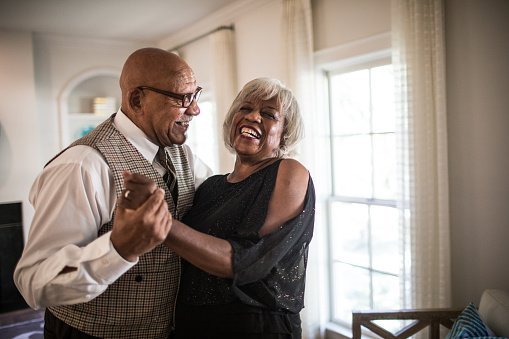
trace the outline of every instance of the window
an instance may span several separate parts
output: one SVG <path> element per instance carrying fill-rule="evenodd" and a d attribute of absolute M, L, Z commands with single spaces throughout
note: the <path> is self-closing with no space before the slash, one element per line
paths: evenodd
<path fill-rule="evenodd" d="M 396 166 L 395 123 L 392 67 L 389 60 L 355 67 L 337 69 L 327 73 L 329 96 L 332 193 L 328 202 L 328 223 L 330 238 L 330 275 L 331 315 L 332 321 L 347 325 L 351 325 L 351 313 L 353 309 L 400 309 L 400 292 L 399 271 L 400 265 L 398 223 L 398 212 L 396 208 L 395 176 Z"/>
<path fill-rule="evenodd" d="M 211 168 L 214 173 L 217 173 L 219 168 L 218 159 L 218 135 L 222 132 L 217 129 L 215 106 L 213 102 L 204 98 L 201 99 L 199 103 L 201 113 L 193 119 L 188 130 L 186 144 L 190 146 L 193 152 Z"/>

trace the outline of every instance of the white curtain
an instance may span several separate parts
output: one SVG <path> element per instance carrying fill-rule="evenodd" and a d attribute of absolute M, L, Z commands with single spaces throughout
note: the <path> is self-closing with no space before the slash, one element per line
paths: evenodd
<path fill-rule="evenodd" d="M 398 167 L 400 188 L 399 195 L 400 218 L 404 282 L 402 284 L 403 306 L 413 308 L 444 307 L 450 306 L 450 243 L 448 193 L 447 140 L 446 121 L 445 64 L 444 19 L 443 0 L 392 0 L 392 44 L 396 86 L 396 102 L 398 118 Z"/>
<path fill-rule="evenodd" d="M 312 134 L 314 121 L 313 116 L 315 94 L 313 85 L 314 79 L 312 26 L 311 4 L 309 0 L 282 0 L 283 10 L 283 17 L 282 21 L 285 64 L 286 85 L 291 88 L 298 101 L 305 124 L 305 139 L 300 143 L 298 153 L 299 160 L 305 163 L 308 167 L 313 165 L 312 156 L 314 153 L 312 147 Z"/>
<path fill-rule="evenodd" d="M 222 29 L 213 33 L 209 36 L 210 48 L 210 59 L 211 83 L 214 94 L 214 100 L 217 114 L 216 117 L 218 135 L 217 138 L 219 145 L 218 149 L 219 157 L 219 173 L 227 173 L 232 171 L 235 159 L 233 155 L 227 151 L 225 147 L 222 147 L 223 142 L 222 133 L 222 125 L 227 112 L 237 93 L 237 82 L 234 37 L 234 33 L 233 29 Z"/>
<path fill-rule="evenodd" d="M 299 146 L 297 158 L 313 173 L 314 158 L 319 152 L 313 151 L 313 134 L 315 117 L 314 106 L 315 90 L 313 85 L 314 81 L 313 42 L 311 4 L 310 0 L 281 0 L 283 16 L 282 20 L 283 48 L 285 56 L 285 71 L 286 79 L 283 79 L 287 86 L 292 89 L 299 103 L 306 130 L 304 139 Z M 314 237 L 310 247 L 306 284 L 305 307 L 301 313 L 302 322 L 303 338 L 314 338 L 320 336 L 320 303 L 319 258 L 318 249 L 314 246 L 320 236 L 320 230 L 315 228 Z"/>

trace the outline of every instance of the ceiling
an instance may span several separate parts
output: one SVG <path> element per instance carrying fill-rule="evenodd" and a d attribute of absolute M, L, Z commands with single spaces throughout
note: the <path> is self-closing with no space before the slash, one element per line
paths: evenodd
<path fill-rule="evenodd" d="M 0 29 L 65 35 L 88 38 L 99 38 L 144 41 L 158 41 L 226 6 L 240 0 L 0 0 Z"/>

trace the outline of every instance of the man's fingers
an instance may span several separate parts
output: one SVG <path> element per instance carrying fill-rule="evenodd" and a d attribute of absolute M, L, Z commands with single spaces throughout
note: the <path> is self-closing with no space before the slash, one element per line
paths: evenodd
<path fill-rule="evenodd" d="M 125 188 L 130 190 L 133 191 L 140 192 L 145 191 L 149 193 L 147 194 L 152 194 L 157 188 L 157 186 L 155 182 L 151 181 L 146 183 L 142 183 L 129 181 L 125 181 L 124 184 L 125 184 Z"/>
<path fill-rule="evenodd" d="M 163 198 L 163 200 L 156 212 L 156 217 L 159 219 L 163 219 L 170 214 L 168 210 L 168 206 L 165 200 Z"/>
<path fill-rule="evenodd" d="M 161 224 L 163 232 L 165 236 L 165 238 L 170 229 L 172 224 L 171 222 L 172 218 L 170 213 L 168 212 L 166 204 L 162 204 L 162 208 L 165 209 L 166 209 L 161 215 Z"/>
<path fill-rule="evenodd" d="M 156 217 L 159 221 L 160 229 L 161 234 L 163 238 L 161 239 L 165 239 L 169 232 L 171 228 L 173 219 L 171 214 L 168 210 L 168 206 L 166 202 L 167 201 L 163 201 L 159 207 Z"/>
<path fill-rule="evenodd" d="M 142 184 L 133 183 L 129 182 L 125 182 L 125 189 L 129 191 L 129 195 L 128 200 L 131 200 L 136 207 L 140 206 L 143 202 L 147 200 L 150 195 L 154 193 L 158 186 L 153 182 Z"/>
<path fill-rule="evenodd" d="M 125 203 L 123 204 L 119 203 L 119 201 L 117 201 L 117 205 L 116 212 L 117 216 L 120 215 L 124 215 L 125 213 L 125 209 L 129 208 Z"/>
<path fill-rule="evenodd" d="M 163 189 L 159 188 L 139 207 L 142 211 L 142 213 L 149 213 L 154 214 L 159 209 L 161 204 L 166 202 L 164 200 L 164 195 L 165 193 Z"/>
<path fill-rule="evenodd" d="M 164 191 L 161 189 L 159 189 L 136 211 L 146 216 L 151 215 L 152 224 L 154 235 L 159 241 L 163 241 L 166 237 L 170 229 L 168 226 L 168 218 L 172 218 L 168 210 L 168 206 L 164 198 Z"/>
<path fill-rule="evenodd" d="M 117 206 L 123 209 L 135 209 L 143 202 L 136 199 L 135 200 L 136 196 L 133 191 L 132 191 L 128 189 L 124 189 L 120 195 L 117 200 Z"/>
<path fill-rule="evenodd" d="M 123 173 L 125 190 L 121 194 L 119 201 L 120 206 L 122 206 L 126 208 L 135 209 L 142 205 L 157 188 L 157 186 L 155 182 L 149 178 L 141 174 L 137 173 L 131 173 L 125 170 Z"/>

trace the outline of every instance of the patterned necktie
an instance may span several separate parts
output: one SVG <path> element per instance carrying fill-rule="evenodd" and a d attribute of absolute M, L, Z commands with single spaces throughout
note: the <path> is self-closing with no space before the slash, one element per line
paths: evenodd
<path fill-rule="evenodd" d="M 172 163 L 167 153 L 163 147 L 160 147 L 158 151 L 157 156 L 158 161 L 163 167 L 166 171 L 163 177 L 163 179 L 168 187 L 171 193 L 175 205 L 177 204 L 178 192 L 178 188 L 177 184 L 176 173 Z"/>

